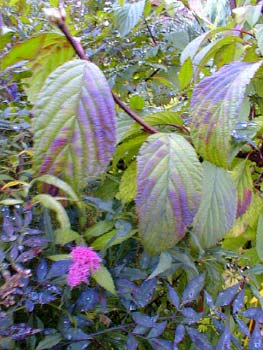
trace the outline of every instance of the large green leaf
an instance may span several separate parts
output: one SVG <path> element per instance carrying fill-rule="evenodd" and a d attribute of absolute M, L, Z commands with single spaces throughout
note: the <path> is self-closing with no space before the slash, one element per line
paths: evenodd
<path fill-rule="evenodd" d="M 256 238 L 256 247 L 257 253 L 260 259 L 263 261 L 263 214 L 261 214 L 258 221 L 257 231 Z"/>
<path fill-rule="evenodd" d="M 43 86 L 48 75 L 59 66 L 73 57 L 74 51 L 64 35 L 57 33 L 43 33 L 17 44 L 2 58 L 1 65 L 1 70 L 19 61 L 28 60 L 27 66 L 33 72 L 32 76 L 23 80 L 26 92 L 31 103 L 34 103 L 37 95 Z"/>
<path fill-rule="evenodd" d="M 184 237 L 187 225 L 191 224 L 196 213 L 200 202 L 202 178 L 202 167 L 198 160 L 195 152 L 191 145 L 181 136 L 176 134 L 169 134 L 159 133 L 149 137 L 140 150 L 138 158 L 137 194 L 136 201 L 136 205 L 139 218 L 139 229 L 145 249 L 151 254 L 156 254 L 173 246 Z"/>
<path fill-rule="evenodd" d="M 124 36 L 128 34 L 135 25 L 136 25 L 143 14 L 145 4 L 145 0 L 140 0 L 136 1 L 125 1 L 124 5 L 120 6 L 118 2 L 114 6 L 114 12 L 116 24 L 117 28 L 122 36 Z"/>
<path fill-rule="evenodd" d="M 102 265 L 100 265 L 100 267 L 97 271 L 92 273 L 92 277 L 96 280 L 96 282 L 109 292 L 113 294 L 116 294 L 116 290 L 115 287 L 114 282 L 110 273 L 106 267 Z"/>
<path fill-rule="evenodd" d="M 193 223 L 194 232 L 199 235 L 202 246 L 206 247 L 210 247 L 216 244 L 232 227 L 235 221 L 237 206 L 237 194 L 234 183 L 230 175 L 227 171 L 208 162 L 203 162 L 204 172 L 201 203 Z"/>
<path fill-rule="evenodd" d="M 258 44 L 259 49 L 262 55 L 263 55 L 263 24 L 259 24 L 257 25 L 256 25 L 255 29 L 255 33 Z"/>
<path fill-rule="evenodd" d="M 122 177 L 120 182 L 119 193 L 117 193 L 116 198 L 121 200 L 123 204 L 129 203 L 130 202 L 135 199 L 137 189 L 136 182 L 137 166 L 136 161 L 133 161 L 125 171 Z"/>
<path fill-rule="evenodd" d="M 86 184 L 87 180 L 104 171 L 114 152 L 116 135 L 115 134 L 116 126 L 114 104 L 110 89 L 104 76 L 97 66 L 89 62 L 81 60 L 73 60 L 57 68 L 49 77 L 39 95 L 33 111 L 35 117 L 33 122 L 35 149 L 34 168 L 38 174 L 52 174 L 62 178 L 71 185 L 76 193 Z"/>
<path fill-rule="evenodd" d="M 262 61 L 254 63 L 234 62 L 225 66 L 211 76 L 204 79 L 195 87 L 191 103 L 192 122 L 191 135 L 195 146 L 198 152 L 207 160 L 219 166 L 226 167 L 230 153 L 231 147 L 231 135 L 235 127 L 238 120 L 247 85 L 262 63 Z"/>

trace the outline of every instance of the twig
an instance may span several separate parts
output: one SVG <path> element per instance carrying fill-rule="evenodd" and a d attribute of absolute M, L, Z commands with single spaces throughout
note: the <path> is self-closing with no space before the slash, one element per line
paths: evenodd
<path fill-rule="evenodd" d="M 144 20 L 144 21 L 146 25 L 148 31 L 153 43 L 155 46 L 158 45 L 158 44 L 155 38 L 149 25 L 147 20 L 146 19 L 145 17 Z"/>
<path fill-rule="evenodd" d="M 156 129 L 144 122 L 144 120 L 127 106 L 113 91 L 112 94 L 115 103 L 122 109 L 133 119 L 143 127 L 144 131 L 153 134 L 159 132 Z M 70 33 L 64 21 L 58 22 L 57 20 L 56 24 L 61 31 L 65 36 L 70 43 L 73 48 L 80 59 L 89 61 L 88 57 L 86 55 L 82 46 Z"/>

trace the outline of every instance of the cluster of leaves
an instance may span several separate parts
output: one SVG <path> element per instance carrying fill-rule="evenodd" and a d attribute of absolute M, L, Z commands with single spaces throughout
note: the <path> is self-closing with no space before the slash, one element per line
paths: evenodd
<path fill-rule="evenodd" d="M 60 1 L 0 1 L 3 11 L 0 17 L 1 82 L 0 127 L 1 134 L 0 203 L 2 207 L 0 245 L 1 284 L 0 289 L 0 347 L 4 349 L 60 350 L 91 349 L 247 349 L 262 349 L 263 301 L 260 290 L 262 281 L 263 236 L 262 168 L 263 164 L 262 127 L 262 71 L 263 39 L 262 4 L 255 1 L 169 1 L 160 2 L 147 0 L 106 2 L 90 1 L 88 6 L 68 0 L 62 9 Z M 66 285 L 66 276 L 70 262 L 70 251 L 76 245 L 88 245 L 99 251 L 103 262 L 88 286 L 84 285 L 72 290 Z M 262 306 L 250 307 L 251 301 Z"/>

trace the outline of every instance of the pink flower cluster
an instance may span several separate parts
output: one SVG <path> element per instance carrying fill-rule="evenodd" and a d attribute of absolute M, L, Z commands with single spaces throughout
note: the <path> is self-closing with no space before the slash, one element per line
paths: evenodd
<path fill-rule="evenodd" d="M 98 270 L 101 259 L 96 252 L 94 252 L 92 247 L 78 246 L 72 250 L 71 254 L 72 260 L 72 264 L 70 265 L 67 280 L 68 285 L 73 288 L 78 285 L 82 282 L 89 283 L 88 277 L 90 276 L 90 272 Z"/>

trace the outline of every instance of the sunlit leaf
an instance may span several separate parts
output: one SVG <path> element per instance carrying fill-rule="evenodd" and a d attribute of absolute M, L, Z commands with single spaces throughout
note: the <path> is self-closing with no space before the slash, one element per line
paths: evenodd
<path fill-rule="evenodd" d="M 33 124 L 35 148 L 34 168 L 38 174 L 52 174 L 62 178 L 73 187 L 74 191 L 78 192 L 85 185 L 87 180 L 104 171 L 114 151 L 115 145 L 115 118 L 114 103 L 109 86 L 103 74 L 95 64 L 82 60 L 73 60 L 56 69 L 49 77 L 39 95 L 34 108 L 34 120 Z"/>
<path fill-rule="evenodd" d="M 138 190 L 136 200 L 136 205 L 139 218 L 139 228 L 145 249 L 152 254 L 156 254 L 173 246 L 184 237 L 187 225 L 191 224 L 200 202 L 200 197 L 202 177 L 202 168 L 191 145 L 181 136 L 176 134 L 167 134 L 159 133 L 149 137 L 140 150 L 138 158 L 138 173 L 137 182 Z"/>
<path fill-rule="evenodd" d="M 171 268 L 172 264 L 172 259 L 171 255 L 167 252 L 162 252 L 160 256 L 160 258 L 158 264 L 154 270 L 148 278 L 149 279 L 153 278 L 162 273 L 166 271 Z"/>
<path fill-rule="evenodd" d="M 255 26 L 255 33 L 258 44 L 259 49 L 262 55 L 263 55 L 263 24 L 259 24 Z"/>
<path fill-rule="evenodd" d="M 117 193 L 116 198 L 121 200 L 123 204 L 125 204 L 130 202 L 135 199 L 137 187 L 136 182 L 137 166 L 136 161 L 133 161 L 125 171 L 121 179 L 119 189 L 119 193 Z"/>
<path fill-rule="evenodd" d="M 256 237 L 256 247 L 257 253 L 260 259 L 263 260 L 263 214 L 261 214 L 259 218 L 258 223 Z"/>
<path fill-rule="evenodd" d="M 141 17 L 143 14 L 145 4 L 145 0 L 140 0 L 131 2 L 127 1 L 126 0 L 123 6 L 120 6 L 117 2 L 114 6 L 114 12 L 116 24 L 117 28 L 122 36 L 123 36 L 127 35 L 138 22 Z"/>
<path fill-rule="evenodd" d="M 211 163 L 205 162 L 204 165 L 204 173 L 202 197 L 200 206 L 193 223 L 194 232 L 200 237 L 200 241 L 204 247 L 210 247 L 217 243 L 232 227 L 235 221 L 237 205 L 237 195 L 234 183 L 229 173 L 227 173 L 224 169 L 217 167 Z"/>
<path fill-rule="evenodd" d="M 218 294 L 215 304 L 217 306 L 223 306 L 230 305 L 231 301 L 232 302 L 238 291 L 240 286 L 240 283 L 237 284 L 222 291 Z"/>
<path fill-rule="evenodd" d="M 225 66 L 211 76 L 203 79 L 194 89 L 191 105 L 192 115 L 192 124 L 191 133 L 194 144 L 200 154 L 206 159 L 217 165 L 226 167 L 227 165 L 231 147 L 231 134 L 234 129 L 238 119 L 243 100 L 245 96 L 246 87 L 262 63 L 261 61 L 255 63 L 235 62 Z"/>

